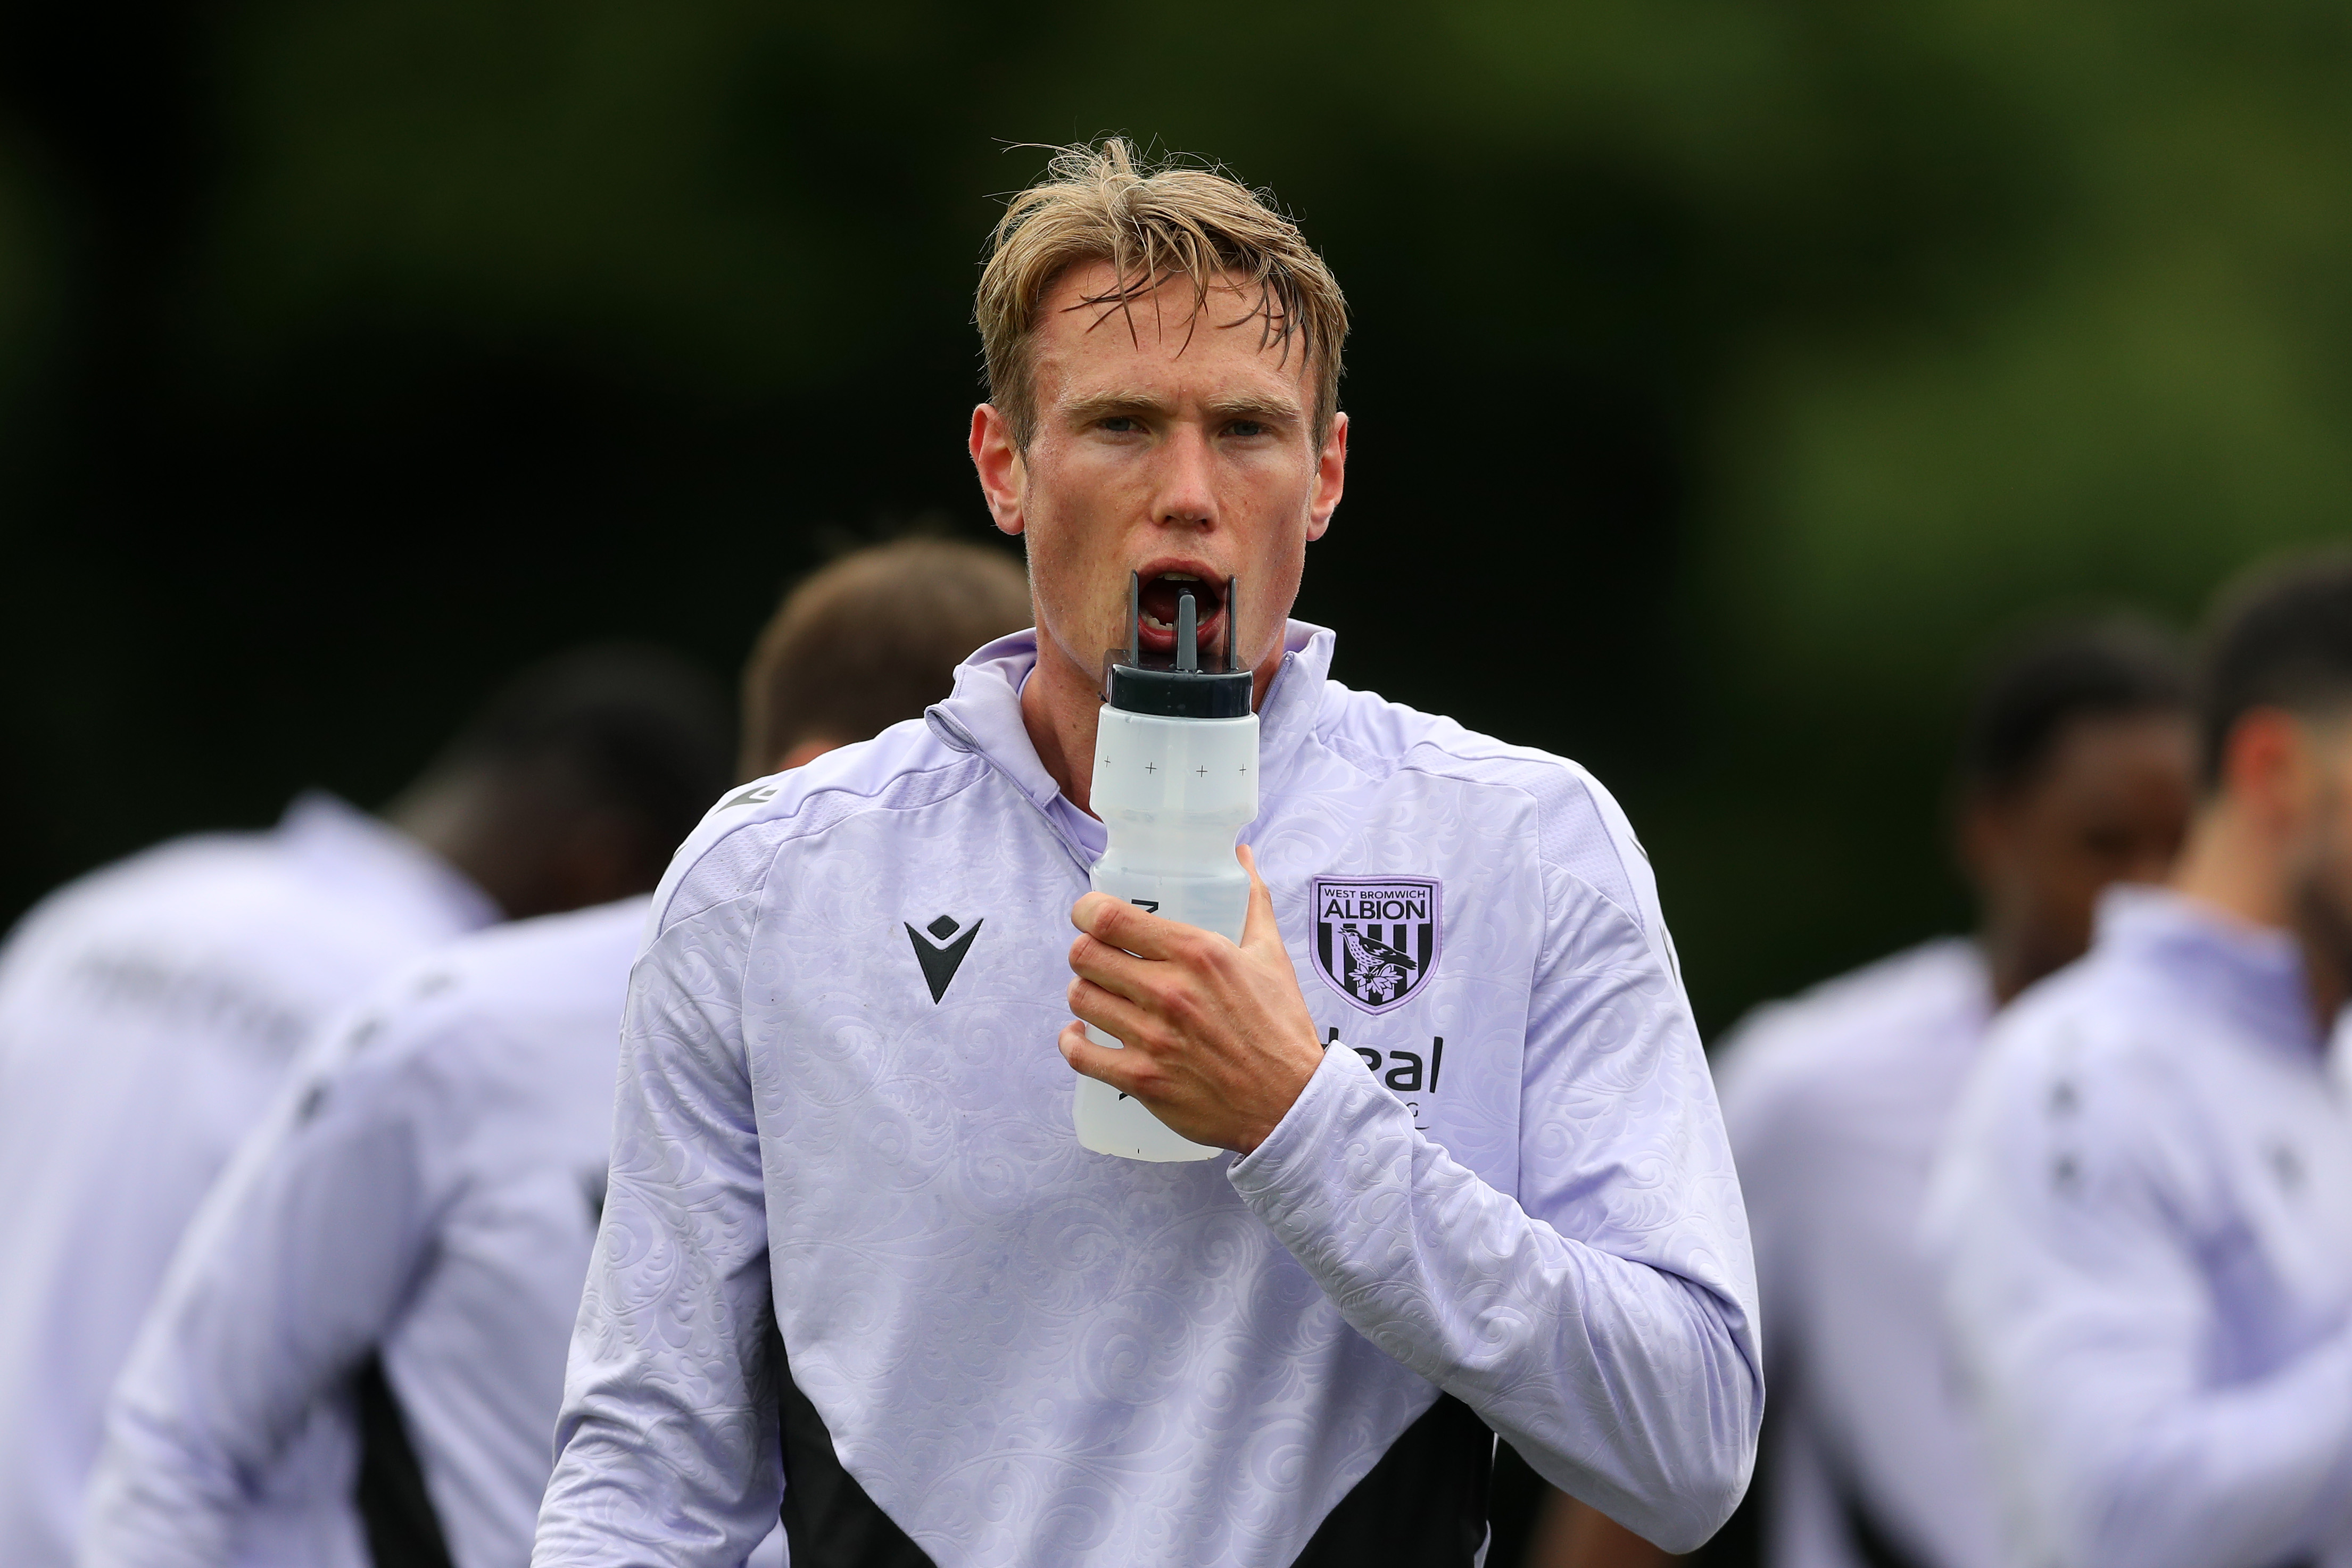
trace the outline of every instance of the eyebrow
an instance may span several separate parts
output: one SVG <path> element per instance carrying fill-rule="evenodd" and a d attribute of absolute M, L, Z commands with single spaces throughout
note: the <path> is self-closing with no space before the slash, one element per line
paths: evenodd
<path fill-rule="evenodd" d="M 1212 417 L 1219 421 L 1235 419 L 1286 420 L 1295 422 L 1302 416 L 1302 408 L 1297 400 L 1285 396 L 1252 393 L 1244 393 L 1209 402 L 1207 407 Z"/>
<path fill-rule="evenodd" d="M 1129 389 L 1097 393 L 1072 400 L 1061 405 L 1061 414 L 1076 423 L 1083 423 L 1108 417 L 1139 414 L 1166 414 L 1171 405 L 1158 394 Z M 1296 399 L 1259 393 L 1239 393 L 1210 401 L 1204 405 L 1212 422 L 1248 419 L 1296 421 L 1302 417 L 1302 407 Z"/>
<path fill-rule="evenodd" d="M 1100 418 L 1139 413 L 1165 413 L 1168 403 L 1157 395 L 1138 391 L 1117 390 L 1076 398 L 1062 404 L 1059 412 L 1076 423 L 1090 423 Z"/>

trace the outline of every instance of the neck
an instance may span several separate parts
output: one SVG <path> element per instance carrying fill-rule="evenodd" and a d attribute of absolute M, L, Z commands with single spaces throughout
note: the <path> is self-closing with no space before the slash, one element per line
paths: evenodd
<path fill-rule="evenodd" d="M 1023 687 L 1020 699 L 1023 722 L 1039 758 L 1066 798 L 1081 810 L 1090 811 L 1090 783 L 1101 700 L 1100 690 L 1040 630 L 1038 663 Z"/>
<path fill-rule="evenodd" d="M 2051 970 L 2029 951 L 2030 946 L 2016 932 L 1997 922 L 1989 924 L 1979 933 L 1978 945 L 1983 958 L 1995 1012 L 2005 1007 L 2032 984 Z"/>
<path fill-rule="evenodd" d="M 2276 845 L 2224 799 L 2209 803 L 2199 812 L 2169 883 L 2175 890 L 2250 925 L 2288 930 L 2293 925 L 2284 868 Z"/>
<path fill-rule="evenodd" d="M 2198 818 L 2170 883 L 2176 890 L 2250 925 L 2289 932 L 2297 938 L 2313 1018 L 2323 1037 L 2331 1030 L 2336 1015 L 2352 993 L 2352 981 L 2338 958 L 2337 933 L 2314 928 L 2313 918 L 2297 910 L 2289 885 L 2288 869 L 2278 843 L 2223 800 L 2209 805 Z"/>
<path fill-rule="evenodd" d="M 2352 998 L 2352 974 L 2347 974 L 2334 945 L 2304 940 L 2302 944 L 2305 981 L 2316 1024 L 2323 1039 L 2331 1034 L 2337 1016 Z"/>
<path fill-rule="evenodd" d="M 535 911 L 528 907 L 531 900 L 516 872 L 515 858 L 509 852 L 511 834 L 499 831 L 498 813 L 491 810 L 491 789 L 478 774 L 459 773 L 419 781 L 384 810 L 382 819 L 438 856 L 484 892 L 509 918 Z"/>
<path fill-rule="evenodd" d="M 1040 760 L 1066 800 L 1092 815 L 1090 788 L 1102 696 L 1101 682 L 1096 673 L 1078 666 L 1042 628 L 1038 633 L 1038 661 L 1021 691 L 1020 705 L 1024 727 Z M 1280 639 L 1254 672 L 1252 711 L 1261 708 L 1286 651 Z"/>

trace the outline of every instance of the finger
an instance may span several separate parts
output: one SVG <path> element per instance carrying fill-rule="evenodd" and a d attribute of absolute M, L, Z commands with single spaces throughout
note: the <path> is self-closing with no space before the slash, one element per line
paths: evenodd
<path fill-rule="evenodd" d="M 1149 1002 L 1150 985 L 1148 967 L 1155 961 L 1140 959 L 1108 943 L 1083 934 L 1075 941 L 1069 954 L 1069 965 L 1075 974 L 1137 1003 Z"/>
<path fill-rule="evenodd" d="M 1099 893 L 1088 893 L 1075 904 L 1071 917 L 1074 925 L 1097 939 L 1144 958 L 1161 959 L 1171 956 L 1191 929 L 1176 922 L 1163 919 L 1137 906 Z"/>
<path fill-rule="evenodd" d="M 1242 943 L 1244 947 L 1253 947 L 1264 941 L 1280 948 L 1283 945 L 1268 886 L 1258 873 L 1254 852 L 1248 845 L 1239 845 L 1236 853 L 1250 880 L 1251 889 Z"/>
<path fill-rule="evenodd" d="M 1150 1016 L 1128 999 L 1081 978 L 1073 980 L 1066 992 L 1070 1009 L 1082 1021 L 1095 1025 L 1129 1048 L 1148 1047 L 1154 1037 Z"/>
<path fill-rule="evenodd" d="M 1087 1038 L 1082 1025 L 1075 1022 L 1064 1027 L 1055 1043 L 1067 1062 L 1076 1072 L 1107 1083 L 1123 1093 L 1139 1099 L 1139 1080 L 1133 1062 L 1125 1060 L 1129 1053 L 1099 1046 Z"/>

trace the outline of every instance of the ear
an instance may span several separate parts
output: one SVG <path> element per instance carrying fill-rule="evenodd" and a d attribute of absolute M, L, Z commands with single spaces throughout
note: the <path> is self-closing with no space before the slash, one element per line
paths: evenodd
<path fill-rule="evenodd" d="M 1315 494 L 1311 506 L 1307 537 L 1310 541 L 1318 539 L 1326 533 L 1343 493 L 1349 423 L 1348 413 L 1337 413 L 1318 457 Z"/>
<path fill-rule="evenodd" d="M 1022 502 L 1025 486 L 1025 465 L 1013 438 L 1008 417 L 992 404 L 982 403 L 973 410 L 968 446 L 983 495 L 996 526 L 1008 536 L 1020 536 L 1026 526 Z"/>
<path fill-rule="evenodd" d="M 2260 821 L 2273 826 L 2286 825 L 2305 810 L 2317 782 L 2309 737 L 2294 715 L 2277 707 L 2254 707 L 2240 716 L 2224 739 L 2220 779 L 2223 793 Z"/>

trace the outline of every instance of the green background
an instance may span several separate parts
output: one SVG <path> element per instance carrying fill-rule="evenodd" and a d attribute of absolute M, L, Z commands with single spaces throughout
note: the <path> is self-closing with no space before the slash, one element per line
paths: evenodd
<path fill-rule="evenodd" d="M 978 382 L 968 298 L 996 200 L 1042 166 L 1034 144 L 1121 130 L 1271 184 L 1331 259 L 1355 306 L 1350 497 L 1311 565 L 1301 612 L 1341 630 L 1340 678 L 1586 761 L 1620 794 L 1652 852 L 1704 1024 L 1967 916 L 1942 846 L 1940 785 L 1969 652 L 2005 623 L 2049 603 L 2133 603 L 2185 621 L 2224 573 L 2276 545 L 2341 532 L 2351 494 L 2352 12 L 2297 0 L 1947 0 L 1289 5 L 1154 12 L 869 2 L 822 10 L 684 0 L 159 0 L 88 8 L 12 5 L 0 35 L 0 915 L 105 857 L 190 826 L 264 822 L 306 782 L 380 801 L 489 681 L 539 652 L 591 635 L 652 635 L 730 673 L 779 587 L 835 544 L 919 522 L 982 531 L 961 439 Z"/>

